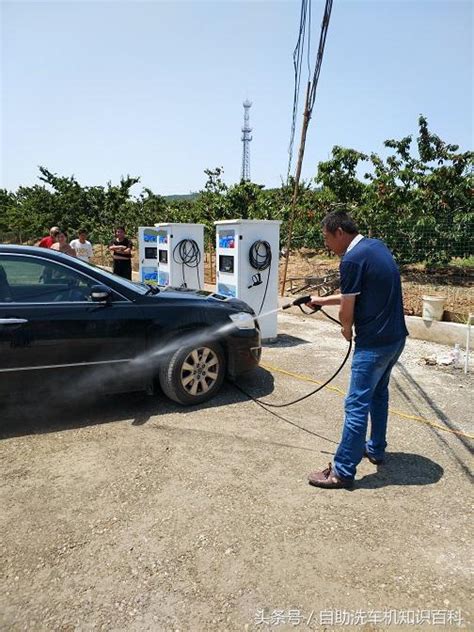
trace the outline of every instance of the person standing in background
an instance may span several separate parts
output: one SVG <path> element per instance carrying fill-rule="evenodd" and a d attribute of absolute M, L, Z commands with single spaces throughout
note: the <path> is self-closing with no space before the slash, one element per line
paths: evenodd
<path fill-rule="evenodd" d="M 113 258 L 113 272 L 117 275 L 131 280 L 132 276 L 131 258 L 132 256 L 132 242 L 126 236 L 124 227 L 121 226 L 116 228 L 115 233 L 115 239 L 110 242 L 109 246 L 109 250 L 112 254 Z"/>
<path fill-rule="evenodd" d="M 67 238 L 67 234 L 63 231 L 60 230 L 57 236 L 57 241 L 51 245 L 51 249 L 52 249 L 71 256 L 76 257 L 76 251 L 68 243 Z"/>
<path fill-rule="evenodd" d="M 70 246 L 75 250 L 77 258 L 85 262 L 89 263 L 93 256 L 93 249 L 91 243 L 87 239 L 87 231 L 84 229 L 80 229 L 78 232 L 78 237 L 70 242 Z"/>
<path fill-rule="evenodd" d="M 49 248 L 57 241 L 57 237 L 60 232 L 60 228 L 56 226 L 52 226 L 50 230 L 50 234 L 42 239 L 35 243 L 35 245 L 44 248 Z"/>

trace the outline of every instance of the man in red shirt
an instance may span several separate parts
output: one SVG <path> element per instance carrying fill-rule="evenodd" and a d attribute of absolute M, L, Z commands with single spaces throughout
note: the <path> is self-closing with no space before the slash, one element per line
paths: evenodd
<path fill-rule="evenodd" d="M 56 226 L 51 227 L 49 236 L 44 237 L 38 242 L 34 245 L 45 248 L 50 248 L 57 240 L 58 234 L 62 231 Z"/>

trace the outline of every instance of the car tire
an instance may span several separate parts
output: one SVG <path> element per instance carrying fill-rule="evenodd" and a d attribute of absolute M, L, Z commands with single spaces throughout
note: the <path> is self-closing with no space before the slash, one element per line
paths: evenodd
<path fill-rule="evenodd" d="M 205 342 L 200 344 L 187 345 L 171 353 L 161 364 L 158 374 L 159 381 L 162 391 L 172 400 L 182 405 L 190 405 L 202 403 L 213 397 L 221 388 L 226 372 L 224 351 L 218 342 Z"/>

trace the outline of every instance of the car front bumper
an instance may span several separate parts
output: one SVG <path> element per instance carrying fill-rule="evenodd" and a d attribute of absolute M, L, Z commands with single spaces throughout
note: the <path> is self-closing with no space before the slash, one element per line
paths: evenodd
<path fill-rule="evenodd" d="M 227 349 L 227 375 L 232 379 L 241 374 L 251 370 L 258 366 L 261 356 L 262 349 L 260 332 L 256 329 L 252 330 L 242 330 L 228 337 L 226 341 Z"/>

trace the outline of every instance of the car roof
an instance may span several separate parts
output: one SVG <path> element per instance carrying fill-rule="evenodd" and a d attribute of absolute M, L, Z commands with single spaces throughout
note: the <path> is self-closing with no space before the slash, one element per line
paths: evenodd
<path fill-rule="evenodd" d="M 41 256 L 41 258 L 59 261 L 63 263 L 66 263 L 74 268 L 82 269 L 81 262 L 77 258 L 53 249 L 41 247 L 11 244 L 0 244 L 0 254 L 9 254 L 32 255 Z"/>
<path fill-rule="evenodd" d="M 17 253 L 26 254 L 24 253 L 36 254 L 40 253 L 46 255 L 50 255 L 54 258 L 57 254 L 63 254 L 48 248 L 42 248 L 35 246 L 22 245 L 14 244 L 0 244 L 0 252 L 11 253 Z"/>
<path fill-rule="evenodd" d="M 48 248 L 10 244 L 0 244 L 0 255 L 13 254 L 24 254 L 40 256 L 41 258 L 59 261 L 79 271 L 94 277 L 110 286 L 121 294 L 131 299 L 143 299 L 143 294 L 132 287 L 123 284 L 120 278 L 111 278 L 107 274 L 104 282 L 104 271 L 99 267 L 91 267 L 75 257 Z M 176 288 L 168 288 L 161 294 L 170 298 L 179 299 L 186 299 L 193 295 L 198 300 L 205 301 L 205 298 L 197 295 L 194 291 L 184 292 Z M 228 305 L 231 303 L 226 302 L 221 305 Z M 210 307 L 210 303 L 206 303 L 206 307 Z M 147 299 L 153 300 L 152 296 Z"/>

